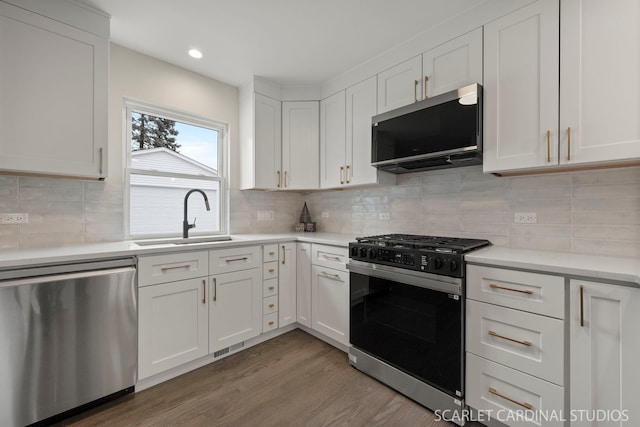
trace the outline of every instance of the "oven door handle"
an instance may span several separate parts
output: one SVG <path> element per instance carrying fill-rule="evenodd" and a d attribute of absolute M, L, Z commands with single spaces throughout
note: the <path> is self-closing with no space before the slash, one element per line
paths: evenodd
<path fill-rule="evenodd" d="M 408 274 L 403 271 L 410 271 L 374 264 L 356 264 L 353 261 L 347 264 L 347 268 L 352 273 L 389 280 L 399 283 L 409 285 L 420 287 L 426 289 L 457 295 L 462 295 L 462 281 L 459 279 L 445 278 L 451 280 L 451 282 L 437 280 L 427 277 L 421 277 L 425 273 Z"/>

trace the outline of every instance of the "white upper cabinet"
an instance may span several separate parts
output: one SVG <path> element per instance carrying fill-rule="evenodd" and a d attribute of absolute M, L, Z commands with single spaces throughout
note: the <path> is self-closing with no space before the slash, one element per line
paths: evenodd
<path fill-rule="evenodd" d="M 423 79 L 422 83 L 423 91 L 421 99 L 426 99 L 470 84 L 483 82 L 483 61 L 482 54 L 483 38 L 482 27 L 470 32 L 428 51 L 423 54 Z"/>
<path fill-rule="evenodd" d="M 272 98 L 256 93 L 254 96 L 254 127 L 255 161 L 255 188 L 266 189 L 276 189 L 282 177 L 279 177 L 282 166 L 282 151 L 281 120 L 282 115 L 281 102 Z"/>
<path fill-rule="evenodd" d="M 334 188 L 370 184 L 391 184 L 396 181 L 394 176 L 385 172 L 381 172 L 371 166 L 371 130 L 372 118 L 376 113 L 376 105 L 377 81 L 375 76 L 356 84 L 321 101 L 321 140 L 320 145 L 321 159 L 320 163 L 321 171 L 321 188 Z"/>
<path fill-rule="evenodd" d="M 315 101 L 308 101 L 288 102 L 284 101 L 282 105 L 282 163 L 280 189 L 319 189 L 319 103 Z"/>
<path fill-rule="evenodd" d="M 416 102 L 421 99 L 422 87 L 422 56 L 419 55 L 378 74 L 377 79 L 378 95 L 377 109 L 379 114 Z"/>
<path fill-rule="evenodd" d="M 540 0 L 486 25 L 484 35 L 484 139 L 483 168 L 485 172 L 529 168 L 557 163 L 558 83 L 559 57 L 558 42 L 559 32 L 558 28 L 559 16 L 558 2 L 554 0 Z"/>
<path fill-rule="evenodd" d="M 320 106 L 321 110 L 320 121 L 320 150 L 321 156 L 320 179 L 320 184 L 322 188 L 332 188 L 342 186 L 345 182 L 345 155 L 346 133 L 346 104 L 345 91 L 341 91 L 321 101 Z"/>
<path fill-rule="evenodd" d="M 0 170 L 22 173 L 31 173 L 102 179 L 107 176 L 107 92 L 108 70 L 108 18 L 85 10 L 79 11 L 71 4 L 60 4 L 61 10 L 71 8 L 68 13 L 75 19 L 86 14 L 90 18 L 106 22 L 106 34 L 100 35 L 80 29 L 75 21 L 73 26 L 47 17 L 6 3 L 0 2 L 0 86 Z M 25 6 L 39 8 L 35 1 Z"/>
<path fill-rule="evenodd" d="M 485 25 L 484 90 L 485 119 L 484 134 L 484 172 L 503 172 L 556 167 L 563 165 L 583 165 L 640 159 L 640 128 L 636 125 L 640 113 L 640 102 L 636 94 L 640 91 L 640 4 L 633 0 L 623 0 L 605 4 L 596 0 L 563 0 L 560 4 L 554 0 L 539 0 L 534 3 Z"/>
<path fill-rule="evenodd" d="M 638 123 L 640 115 L 640 4 L 637 0 L 617 0 L 609 3 L 597 0 L 562 0 L 560 14 L 561 83 L 560 88 L 560 164 L 568 164 L 640 158 L 640 127 Z"/>

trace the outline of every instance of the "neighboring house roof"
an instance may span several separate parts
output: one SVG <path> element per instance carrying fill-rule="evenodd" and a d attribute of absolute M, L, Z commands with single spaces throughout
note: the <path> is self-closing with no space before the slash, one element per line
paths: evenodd
<path fill-rule="evenodd" d="M 172 150 L 162 147 L 150 149 L 139 150 L 131 152 L 132 160 L 132 167 L 136 169 L 155 170 L 177 173 L 181 173 L 197 175 L 214 176 L 218 175 L 217 169 L 212 168 Z"/>

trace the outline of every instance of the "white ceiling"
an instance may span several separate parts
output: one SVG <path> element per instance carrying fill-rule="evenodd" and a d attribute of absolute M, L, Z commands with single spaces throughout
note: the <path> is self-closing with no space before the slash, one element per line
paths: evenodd
<path fill-rule="evenodd" d="M 246 83 L 254 74 L 284 85 L 315 85 L 320 84 L 409 39 L 477 5 L 477 1 L 463 0 L 76 0 L 111 15 L 111 40 L 118 44 L 236 86 Z M 194 47 L 203 51 L 204 58 L 197 60 L 187 56 L 187 50 Z"/>

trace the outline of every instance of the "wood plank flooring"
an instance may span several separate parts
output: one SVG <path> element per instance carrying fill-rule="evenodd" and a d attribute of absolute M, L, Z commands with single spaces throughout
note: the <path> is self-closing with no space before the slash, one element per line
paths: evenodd
<path fill-rule="evenodd" d="M 452 426 L 453 424 L 435 420 L 433 413 L 402 395 L 351 367 L 344 353 L 300 330 L 294 330 L 271 340 L 151 388 L 118 400 L 62 422 L 57 426 L 383 426 Z"/>

